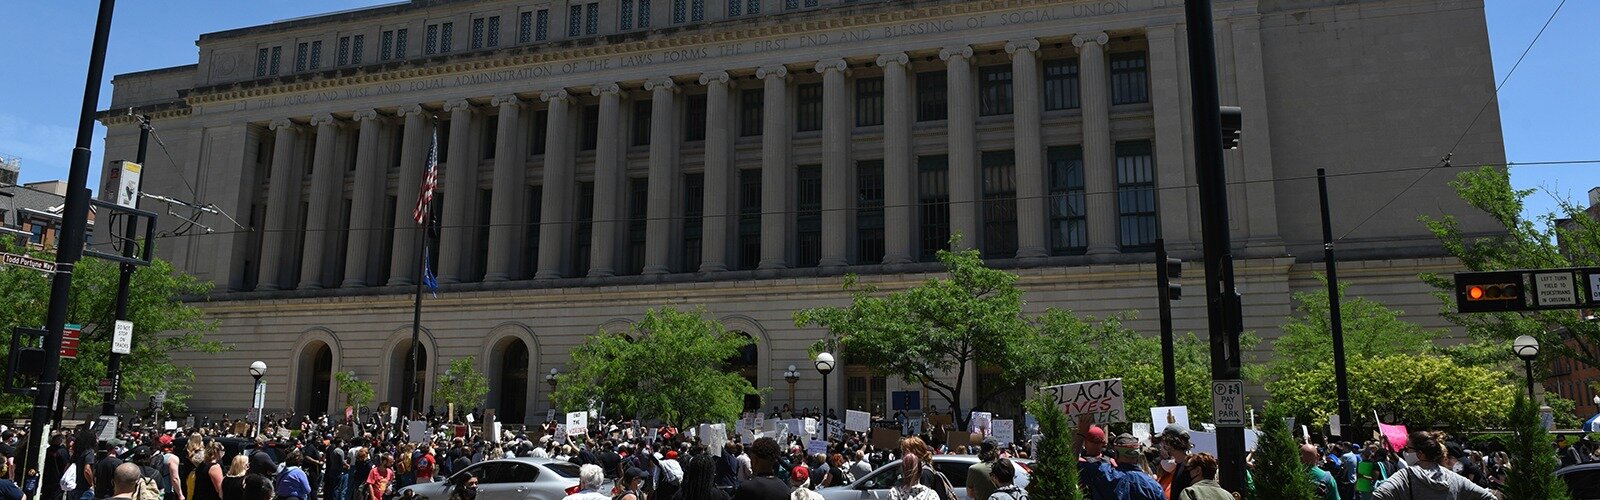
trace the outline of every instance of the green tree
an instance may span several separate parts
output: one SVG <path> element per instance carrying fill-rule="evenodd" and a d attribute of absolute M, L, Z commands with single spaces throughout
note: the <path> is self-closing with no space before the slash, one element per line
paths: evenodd
<path fill-rule="evenodd" d="M 898 376 L 909 383 L 918 384 L 944 400 L 961 425 L 965 425 L 961 395 L 970 374 L 966 367 L 978 361 L 995 365 L 1002 371 L 995 391 L 978 395 L 973 407 L 981 407 L 996 395 L 1015 390 L 1024 378 L 1017 369 L 1018 345 L 1030 327 L 1021 315 L 1021 294 L 1014 274 L 985 267 L 977 250 L 954 252 L 940 250 L 938 257 L 946 269 L 947 277 L 932 279 L 906 290 L 883 294 L 875 287 L 858 283 L 853 276 L 845 278 L 844 288 L 852 293 L 851 305 L 800 310 L 794 314 L 796 327 L 819 326 L 828 329 L 829 337 L 814 344 L 813 352 L 835 346 L 850 363 L 875 367 L 881 373 Z"/>
<path fill-rule="evenodd" d="M 1555 477 L 1554 472 L 1561 465 L 1551 446 L 1552 439 L 1543 427 L 1537 406 L 1518 392 L 1510 413 L 1510 422 L 1515 435 L 1507 444 L 1512 466 L 1508 474 L 1504 491 L 1506 498 L 1517 498 L 1563 500 L 1571 497 L 1563 480 Z"/>
<path fill-rule="evenodd" d="M 1255 489 L 1250 498 L 1265 500 L 1316 500 L 1316 490 L 1306 467 L 1299 460 L 1299 444 L 1289 428 L 1282 412 L 1275 405 L 1268 407 L 1263 423 L 1262 434 L 1254 454 L 1253 482 Z"/>
<path fill-rule="evenodd" d="M 203 318 L 201 310 L 184 302 L 183 297 L 204 296 L 212 286 L 176 270 L 166 261 L 158 260 L 136 270 L 131 279 L 128 307 L 129 319 L 135 324 L 131 353 L 122 357 L 122 400 L 126 403 L 142 401 L 139 396 L 168 390 L 169 399 L 188 390 L 193 380 L 193 371 L 186 365 L 172 361 L 172 353 L 185 351 L 211 353 L 223 351 L 223 345 L 206 339 L 203 334 L 215 329 L 215 322 Z M 61 379 L 79 405 L 99 405 L 102 399 L 97 390 L 99 380 L 105 377 L 115 319 L 114 305 L 120 272 L 118 264 L 90 257 L 79 261 L 74 272 L 67 322 L 84 326 L 78 357 L 61 363 Z M 12 266 L 0 267 L 0 304 L 0 326 L 8 335 L 13 327 L 41 327 L 45 320 L 49 299 L 49 277 L 39 272 Z M 21 415 L 28 411 L 30 400 L 11 395 L 0 396 L 0 414 Z M 8 239 L 0 242 L 6 252 L 25 252 Z M 53 254 L 34 251 L 28 253 L 40 259 L 53 260 Z M 9 347 L 0 344 L 0 357 L 8 354 Z"/>
<path fill-rule="evenodd" d="M 1086 498 L 1079 486 L 1078 455 L 1072 444 L 1072 434 L 1075 430 L 1064 413 L 1049 400 L 1042 398 L 1034 398 L 1025 403 L 1026 408 L 1037 420 L 1041 436 L 1037 445 L 1035 456 L 1037 460 L 1027 489 L 1030 497 L 1037 500 L 1082 500 Z"/>
<path fill-rule="evenodd" d="M 1401 354 L 1418 354 L 1433 349 L 1433 339 L 1440 334 L 1403 319 L 1400 311 L 1390 309 L 1378 302 L 1362 297 L 1349 297 L 1346 293 L 1347 284 L 1341 284 L 1339 291 L 1346 358 L 1367 358 Z M 1274 375 L 1283 375 L 1332 359 L 1333 352 L 1328 294 L 1324 287 L 1312 292 L 1298 292 L 1293 294 L 1294 309 L 1297 313 L 1281 326 L 1282 335 L 1274 342 L 1275 357 L 1270 371 Z M 1318 280 L 1326 285 L 1326 276 L 1318 275 Z"/>
<path fill-rule="evenodd" d="M 724 361 L 733 358 L 754 341 L 749 337 L 728 331 L 716 320 L 703 318 L 704 310 L 680 311 L 670 306 L 649 310 L 644 319 L 625 332 L 602 332 L 592 336 L 571 351 L 572 370 L 558 375 L 554 398 L 560 408 L 588 408 L 592 402 L 603 401 L 608 411 L 624 415 L 649 415 L 680 426 L 708 422 L 733 422 L 742 410 L 744 395 L 760 394 L 741 375 L 725 370 Z"/>
<path fill-rule="evenodd" d="M 487 377 L 476 369 L 474 357 L 470 356 L 453 361 L 448 369 L 441 379 L 438 391 L 439 396 L 445 403 L 454 405 L 458 410 L 463 412 L 482 407 L 489 389 Z"/>
<path fill-rule="evenodd" d="M 353 371 L 345 371 L 334 374 L 338 389 L 344 396 L 344 402 L 347 407 L 358 408 L 363 407 L 371 403 L 375 396 L 375 392 L 370 381 L 359 379 Z"/>
<path fill-rule="evenodd" d="M 1504 372 L 1482 367 L 1458 366 L 1448 357 L 1430 354 L 1418 354 L 1349 359 L 1348 366 L 1352 412 L 1358 419 L 1373 413 L 1392 414 L 1402 421 L 1417 425 L 1470 429 L 1501 425 L 1509 408 L 1509 403 L 1519 390 L 1517 385 L 1511 384 Z M 1287 415 L 1309 425 L 1324 426 L 1329 416 L 1337 412 L 1332 397 L 1335 383 L 1331 361 L 1324 361 L 1305 369 L 1292 372 L 1266 383 L 1272 402 Z"/>
<path fill-rule="evenodd" d="M 1595 266 L 1600 264 L 1600 223 L 1568 200 L 1558 200 L 1560 214 L 1547 214 L 1530 221 L 1522 216 L 1524 200 L 1536 190 L 1513 190 L 1506 168 L 1484 167 L 1461 173 L 1452 184 L 1464 201 L 1492 219 L 1503 232 L 1486 236 L 1464 231 L 1456 216 L 1422 217 L 1422 221 L 1449 253 L 1459 259 L 1463 266 L 1472 271 L 1487 271 Z M 1450 276 L 1426 273 L 1421 278 L 1438 289 L 1436 295 L 1442 300 L 1444 316 L 1457 325 L 1465 327 L 1474 338 L 1508 341 L 1522 334 L 1538 338 L 1544 351 L 1568 357 L 1590 366 L 1600 366 L 1600 324 L 1583 320 L 1581 316 L 1565 310 L 1461 314 L 1455 310 L 1454 283 Z"/>

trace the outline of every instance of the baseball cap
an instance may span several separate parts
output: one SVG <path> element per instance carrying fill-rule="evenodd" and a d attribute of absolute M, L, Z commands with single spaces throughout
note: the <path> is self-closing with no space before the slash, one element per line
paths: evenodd
<path fill-rule="evenodd" d="M 1085 436 L 1088 440 L 1099 443 L 1106 443 L 1106 433 L 1104 429 L 1098 426 L 1090 426 Z"/>

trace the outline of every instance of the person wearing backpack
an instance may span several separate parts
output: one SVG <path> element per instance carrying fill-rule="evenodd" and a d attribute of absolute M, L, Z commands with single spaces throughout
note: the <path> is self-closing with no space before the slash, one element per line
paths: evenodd
<path fill-rule="evenodd" d="M 184 500 L 179 478 L 179 458 L 172 452 L 172 441 L 170 435 L 163 435 L 158 442 L 160 448 L 150 457 L 150 467 L 154 469 L 156 473 L 155 479 L 163 494 L 163 500 Z"/>
<path fill-rule="evenodd" d="M 290 452 L 285 461 L 285 468 L 278 473 L 274 481 L 276 496 L 276 500 L 305 500 L 309 497 L 311 490 L 311 484 L 306 474 L 302 468 L 303 460 L 302 451 L 296 450 Z"/>
<path fill-rule="evenodd" d="M 1015 467 L 1011 460 L 1006 458 L 999 458 L 992 464 L 988 473 L 988 478 L 996 487 L 986 500 L 1028 500 L 1028 494 L 1020 488 L 1014 485 Z"/>

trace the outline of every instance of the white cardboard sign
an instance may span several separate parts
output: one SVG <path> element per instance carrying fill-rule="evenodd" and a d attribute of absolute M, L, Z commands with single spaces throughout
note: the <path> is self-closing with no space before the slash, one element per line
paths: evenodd
<path fill-rule="evenodd" d="M 857 432 L 866 432 L 870 430 L 870 414 L 864 412 L 852 410 L 847 410 L 844 426 L 845 430 Z"/>

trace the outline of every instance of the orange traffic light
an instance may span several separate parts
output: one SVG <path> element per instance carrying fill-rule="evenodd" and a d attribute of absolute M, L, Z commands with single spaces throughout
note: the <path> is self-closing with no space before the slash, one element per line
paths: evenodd
<path fill-rule="evenodd" d="M 1471 285 L 1467 287 L 1466 293 L 1468 301 L 1507 301 L 1519 299 L 1518 289 L 1518 285 L 1513 283 L 1504 283 L 1502 284 L 1478 285 Z"/>
<path fill-rule="evenodd" d="M 1471 286 L 1468 290 L 1468 298 L 1471 300 L 1481 300 L 1485 294 L 1485 292 L 1482 286 Z"/>

